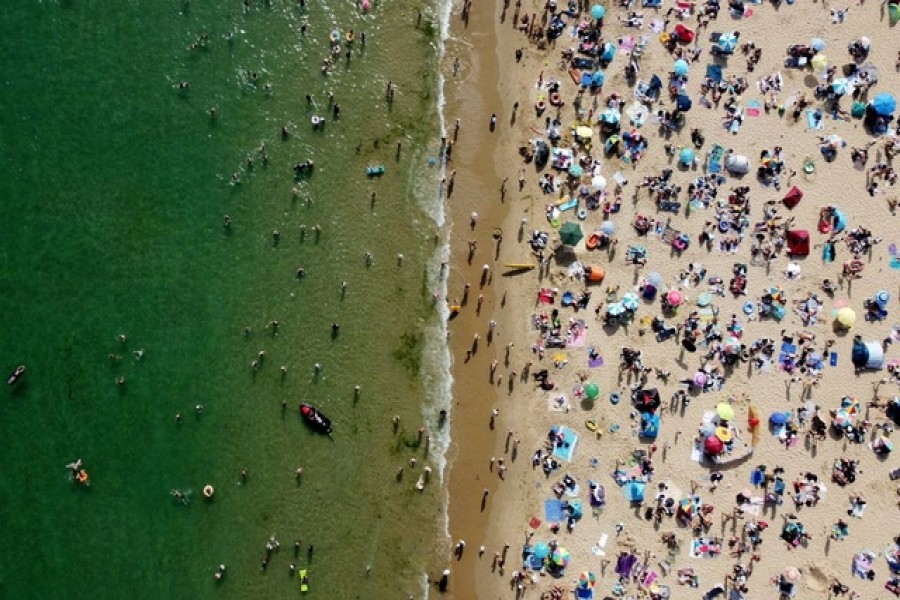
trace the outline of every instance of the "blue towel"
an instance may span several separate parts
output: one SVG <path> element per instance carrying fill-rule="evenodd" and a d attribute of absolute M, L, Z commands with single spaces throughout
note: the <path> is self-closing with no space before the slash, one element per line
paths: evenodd
<path fill-rule="evenodd" d="M 545 520 L 549 522 L 560 522 L 564 520 L 564 516 L 561 501 L 554 499 L 549 499 L 545 501 Z"/>
<path fill-rule="evenodd" d="M 568 427 L 562 426 L 560 429 L 560 433 L 562 433 L 565 441 L 562 445 L 557 442 L 554 448 L 553 455 L 568 462 L 571 462 L 573 453 L 578 440 L 578 435 Z"/>
<path fill-rule="evenodd" d="M 750 481 L 751 485 L 758 486 L 762 485 L 765 480 L 765 475 L 763 471 L 757 469 L 752 471 L 750 475 Z"/>

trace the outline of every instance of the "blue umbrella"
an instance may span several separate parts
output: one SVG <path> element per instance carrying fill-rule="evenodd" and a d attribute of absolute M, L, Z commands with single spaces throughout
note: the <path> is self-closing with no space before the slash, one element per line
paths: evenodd
<path fill-rule="evenodd" d="M 579 177 L 583 174 L 583 170 L 581 166 L 576 164 L 574 164 L 569 168 L 568 173 L 574 177 Z"/>
<path fill-rule="evenodd" d="M 643 501 L 644 495 L 645 483 L 638 481 L 630 481 L 623 486 L 623 494 L 626 500 L 630 502 L 638 502 Z"/>
<path fill-rule="evenodd" d="M 591 85 L 598 87 L 603 85 L 605 80 L 605 75 L 603 71 L 596 71 L 592 76 Z"/>
<path fill-rule="evenodd" d="M 876 303 L 880 308 L 884 309 L 887 305 L 890 300 L 890 294 L 885 290 L 880 290 L 875 294 L 874 298 Z"/>
<path fill-rule="evenodd" d="M 896 99 L 892 94 L 885 92 L 877 95 L 871 102 L 872 109 L 880 116 L 889 116 L 896 110 Z"/>
<path fill-rule="evenodd" d="M 677 110 L 683 112 L 689 111 L 692 106 L 692 100 L 686 95 L 682 94 L 677 96 L 675 100 Z"/>
<path fill-rule="evenodd" d="M 538 542 L 534 547 L 533 552 L 534 556 L 539 559 L 543 559 L 547 558 L 550 554 L 550 550 L 549 545 L 545 542 Z"/>
<path fill-rule="evenodd" d="M 686 147 L 681 150 L 680 154 L 679 159 L 682 164 L 687 165 L 691 164 L 694 160 L 695 156 L 694 150 Z"/>
<path fill-rule="evenodd" d="M 786 423 L 788 419 L 789 414 L 784 412 L 773 412 L 770 417 L 771 423 L 777 425 L 782 425 Z"/>
<path fill-rule="evenodd" d="M 607 108 L 600 116 L 600 121 L 604 123 L 611 124 L 618 124 L 621 119 L 621 114 L 616 109 L 612 108 Z"/>
<path fill-rule="evenodd" d="M 633 292 L 628 292 L 623 296 L 622 300 L 622 304 L 626 310 L 633 311 L 637 310 L 639 303 L 639 299 L 637 295 Z"/>
<path fill-rule="evenodd" d="M 606 220 L 601 225 L 601 232 L 606 235 L 612 235 L 616 230 L 615 224 L 611 221 Z"/>
<path fill-rule="evenodd" d="M 811 44 L 812 49 L 818 52 L 825 50 L 826 46 L 825 41 L 820 38 L 812 38 L 810 46 Z"/>
<path fill-rule="evenodd" d="M 646 281 L 655 287 L 658 288 L 662 287 L 663 281 L 662 275 L 657 272 L 651 272 L 645 277 Z"/>
<path fill-rule="evenodd" d="M 591 9 L 591 17 L 598 20 L 604 18 L 605 14 L 605 9 L 602 5 L 596 4 Z"/>
<path fill-rule="evenodd" d="M 620 316 L 625 312 L 625 308 L 623 304 L 619 303 L 612 303 L 607 306 L 607 314 L 611 316 Z"/>
<path fill-rule="evenodd" d="M 738 39 L 734 32 L 724 32 L 719 38 L 717 43 L 719 47 L 722 51 L 729 52 L 733 52 L 737 45 Z"/>
<path fill-rule="evenodd" d="M 687 62 L 683 59 L 679 59 L 674 62 L 673 71 L 676 76 L 683 77 L 687 75 L 689 71 L 689 66 Z"/>
<path fill-rule="evenodd" d="M 603 52 L 600 57 L 600 61 L 611 62 L 615 56 L 616 52 L 616 46 L 610 42 L 607 42 L 604 46 Z"/>

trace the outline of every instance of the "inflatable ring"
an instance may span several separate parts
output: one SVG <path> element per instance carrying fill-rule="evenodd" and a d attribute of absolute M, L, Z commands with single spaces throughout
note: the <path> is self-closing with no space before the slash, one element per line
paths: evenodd
<path fill-rule="evenodd" d="M 754 302 L 750 301 L 748 301 L 744 303 L 743 308 L 743 312 L 748 315 L 752 314 L 756 310 L 756 306 Z"/>
<path fill-rule="evenodd" d="M 586 426 L 588 430 L 593 431 L 591 432 L 596 431 L 598 426 L 596 420 L 592 418 L 593 419 L 590 419 L 586 420 L 585 425 Z"/>
<path fill-rule="evenodd" d="M 577 211 L 576 215 L 579 220 L 585 220 L 587 217 L 587 213 L 585 209 L 581 208 Z"/>
<path fill-rule="evenodd" d="M 621 398 L 619 393 L 617 392 L 612 392 L 610 396 L 610 402 L 614 405 L 618 404 Z"/>
<path fill-rule="evenodd" d="M 561 96 L 559 92 L 554 92 L 550 94 L 549 101 L 551 105 L 555 106 L 559 106 L 562 104 L 562 100 Z"/>
<path fill-rule="evenodd" d="M 351 43 L 354 41 L 354 33 L 351 31 L 346 34 L 345 33 L 345 38 L 346 42 Z"/>
<path fill-rule="evenodd" d="M 208 498 L 208 499 L 213 497 L 215 493 L 215 491 L 212 485 L 208 484 L 203 488 L 203 493 L 204 497 Z"/>
<path fill-rule="evenodd" d="M 547 106 L 547 103 L 546 103 L 543 99 L 539 100 L 535 103 L 535 108 L 538 113 L 542 113 L 546 110 Z"/>
<path fill-rule="evenodd" d="M 330 39 L 332 43 L 336 43 L 340 41 L 340 32 L 336 29 L 331 31 L 330 35 Z"/>
<path fill-rule="evenodd" d="M 804 163 L 803 167 L 803 171 L 808 174 L 813 174 L 815 171 L 815 163 L 811 160 L 809 160 Z"/>
<path fill-rule="evenodd" d="M 555 218 L 550 220 L 550 224 L 552 228 L 557 229 L 560 227 L 560 220 Z"/>
<path fill-rule="evenodd" d="M 318 115 L 313 115 L 311 118 L 311 124 L 314 126 L 318 126 L 321 122 L 322 121 L 321 117 L 317 116 Z"/>
<path fill-rule="evenodd" d="M 728 220 L 724 219 L 720 221 L 718 225 L 719 229 L 722 233 L 726 233 L 728 232 L 730 228 L 730 224 Z"/>

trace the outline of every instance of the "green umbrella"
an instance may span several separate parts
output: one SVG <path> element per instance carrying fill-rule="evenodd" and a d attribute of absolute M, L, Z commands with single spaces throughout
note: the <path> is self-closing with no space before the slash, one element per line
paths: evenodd
<path fill-rule="evenodd" d="M 560 228 L 559 232 L 560 238 L 563 244 L 573 246 L 577 244 L 584 236 L 579 224 L 575 222 L 567 222 Z"/>
<path fill-rule="evenodd" d="M 599 386 L 595 383 L 587 383 L 584 388 L 584 393 L 586 397 L 590 400 L 594 400 L 598 398 L 600 394 L 600 390 Z"/>

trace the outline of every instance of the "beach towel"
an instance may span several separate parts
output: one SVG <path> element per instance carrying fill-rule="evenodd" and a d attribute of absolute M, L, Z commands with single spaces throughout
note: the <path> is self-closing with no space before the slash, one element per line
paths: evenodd
<path fill-rule="evenodd" d="M 824 130 L 824 120 L 820 111 L 818 111 L 811 109 L 806 110 L 807 121 L 809 128 L 815 130 Z"/>
<path fill-rule="evenodd" d="M 572 430 L 565 426 L 561 426 L 557 432 L 562 436 L 563 441 L 554 443 L 553 456 L 569 462 L 571 462 L 578 439 L 578 435 Z"/>
<path fill-rule="evenodd" d="M 633 36 L 626 36 L 618 39 L 618 45 L 620 49 L 629 52 L 635 48 L 636 42 L 636 38 Z"/>
<path fill-rule="evenodd" d="M 552 396 L 547 399 L 548 405 L 548 409 L 552 412 L 567 412 L 569 408 L 569 404 L 567 399 L 565 395 L 560 395 L 558 396 Z"/>
<path fill-rule="evenodd" d="M 749 100 L 746 104 L 746 115 L 749 117 L 759 117 L 761 113 L 761 104 L 756 100 Z"/>
<path fill-rule="evenodd" d="M 717 556 L 721 551 L 721 547 L 719 544 L 715 544 L 710 538 L 703 537 L 693 538 L 691 545 L 690 556 L 693 558 L 711 558 Z"/>
<path fill-rule="evenodd" d="M 709 173 L 719 173 L 722 169 L 722 160 L 725 153 L 724 148 L 717 144 L 714 144 L 710 150 L 707 168 Z"/>
<path fill-rule="evenodd" d="M 715 83 L 719 83 L 723 79 L 722 68 L 720 65 L 714 64 L 708 64 L 706 67 L 706 77 L 710 79 Z"/>
<path fill-rule="evenodd" d="M 588 368 L 594 368 L 598 367 L 603 366 L 604 362 L 603 357 L 598 355 L 594 358 L 588 358 Z"/>
<path fill-rule="evenodd" d="M 585 343 L 586 333 L 586 328 L 583 323 L 580 326 L 576 327 L 569 337 L 567 341 L 567 347 L 583 347 Z"/>
<path fill-rule="evenodd" d="M 545 510 L 545 520 L 548 522 L 561 522 L 564 518 L 562 502 L 556 499 L 547 499 L 544 506 Z"/>

